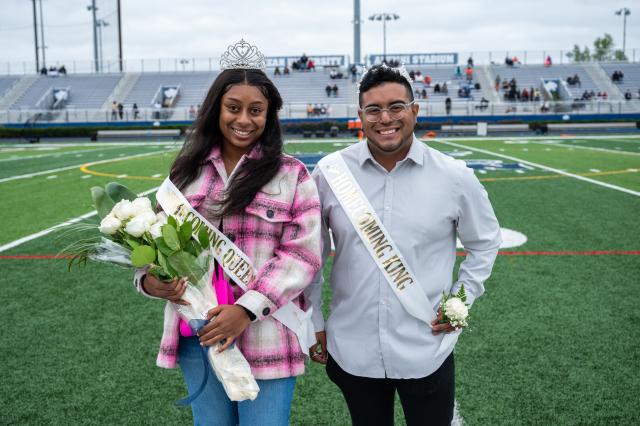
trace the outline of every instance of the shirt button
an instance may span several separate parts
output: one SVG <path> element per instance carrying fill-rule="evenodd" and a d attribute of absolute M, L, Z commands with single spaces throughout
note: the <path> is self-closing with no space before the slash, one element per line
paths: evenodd
<path fill-rule="evenodd" d="M 236 237 L 235 234 L 231 233 L 227 235 L 228 239 L 232 242 L 234 242 Z"/>
<path fill-rule="evenodd" d="M 263 315 L 266 316 L 270 313 L 270 309 L 267 307 L 268 308 L 264 308 L 262 312 Z"/>
<path fill-rule="evenodd" d="M 266 212 L 268 218 L 273 218 L 274 216 L 274 211 L 270 209 Z"/>

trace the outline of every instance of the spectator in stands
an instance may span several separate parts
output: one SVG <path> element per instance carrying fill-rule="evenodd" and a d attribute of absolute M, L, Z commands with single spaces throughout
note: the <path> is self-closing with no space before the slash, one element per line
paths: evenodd
<path fill-rule="evenodd" d="M 529 99 L 529 92 L 526 87 L 522 90 L 521 95 L 522 102 L 523 101 L 528 101 Z"/>
<path fill-rule="evenodd" d="M 44 65 L 40 70 L 40 74 L 46 76 L 48 72 L 47 68 Z"/>
<path fill-rule="evenodd" d="M 276 66 L 274 70 L 274 77 L 276 76 L 280 76 L 281 74 L 281 72 L 279 66 Z"/>
<path fill-rule="evenodd" d="M 514 56 L 512 59 L 512 66 L 515 66 L 520 64 L 520 62 L 517 56 Z"/>
<path fill-rule="evenodd" d="M 290 70 L 287 65 L 285 65 L 283 71 L 283 75 L 288 76 L 290 75 Z"/>
<path fill-rule="evenodd" d="M 624 95 L 625 100 L 629 101 L 632 100 L 632 91 L 631 93 L 630 89 L 627 89 Z"/>
<path fill-rule="evenodd" d="M 467 61 L 467 66 L 473 68 L 474 66 L 474 62 L 472 57 L 470 56 Z"/>
<path fill-rule="evenodd" d="M 137 103 L 133 103 L 132 109 L 133 115 L 133 119 L 136 120 L 139 118 L 139 109 Z"/>
<path fill-rule="evenodd" d="M 310 102 L 307 106 L 307 117 L 311 117 L 314 113 L 314 109 L 312 104 Z"/>
<path fill-rule="evenodd" d="M 623 72 L 621 71 L 615 70 L 612 76 L 612 81 L 615 83 L 619 83 L 623 82 L 624 76 Z"/>
<path fill-rule="evenodd" d="M 495 91 L 498 92 L 499 92 L 501 80 L 500 75 L 498 74 L 495 79 Z"/>
<path fill-rule="evenodd" d="M 111 105 L 111 119 L 115 121 L 116 119 L 117 121 L 118 111 L 118 103 L 114 100 Z"/>
<path fill-rule="evenodd" d="M 357 79 L 357 75 L 358 71 L 357 66 L 354 64 L 352 64 L 350 68 L 351 79 L 352 83 L 356 83 Z"/>
<path fill-rule="evenodd" d="M 332 92 L 332 87 L 330 83 L 327 83 L 326 87 L 325 85 L 325 90 L 327 97 L 330 97 Z"/>
<path fill-rule="evenodd" d="M 338 88 L 337 84 L 334 84 L 332 87 L 332 92 L 334 97 L 338 97 L 338 92 L 339 88 Z"/>
<path fill-rule="evenodd" d="M 428 88 L 431 84 L 432 78 L 428 75 L 425 75 L 424 79 L 424 83 Z"/>
<path fill-rule="evenodd" d="M 189 117 L 189 119 L 194 120 L 196 117 L 196 110 L 194 106 L 192 105 L 191 105 L 188 111 Z"/>
<path fill-rule="evenodd" d="M 161 114 L 162 104 L 157 100 L 156 100 L 153 106 L 154 110 L 154 118 L 157 120 L 161 118 Z"/>
<path fill-rule="evenodd" d="M 414 97 L 417 99 L 421 99 L 421 92 L 417 89 L 415 89 L 414 93 Z"/>
<path fill-rule="evenodd" d="M 448 87 L 446 82 L 445 81 L 441 87 L 441 93 L 445 94 L 446 96 L 448 93 Z"/>
<path fill-rule="evenodd" d="M 117 103 L 117 107 L 118 115 L 120 120 L 123 120 L 124 114 L 124 107 L 122 103 L 120 102 Z"/>
<path fill-rule="evenodd" d="M 310 71 L 312 71 L 310 70 L 316 71 L 315 64 L 313 60 L 312 59 L 308 59 L 307 64 L 307 70 Z"/>
<path fill-rule="evenodd" d="M 473 80 L 473 67 L 469 66 L 468 65 L 465 71 L 467 81 L 470 82 Z"/>
<path fill-rule="evenodd" d="M 510 66 L 508 67 L 513 67 L 514 64 L 513 59 L 508 56 L 505 59 L 505 65 Z"/>
<path fill-rule="evenodd" d="M 549 105 L 547 101 L 544 101 L 540 108 L 540 112 L 545 113 L 550 111 L 550 109 Z"/>
<path fill-rule="evenodd" d="M 416 70 L 415 73 L 415 80 L 418 81 L 422 80 L 422 74 L 420 70 Z"/>
<path fill-rule="evenodd" d="M 415 81 L 416 79 L 415 72 L 414 70 L 410 70 L 409 73 L 409 75 L 412 81 Z"/>
<path fill-rule="evenodd" d="M 530 101 L 534 101 L 535 92 L 534 91 L 534 87 L 530 87 L 529 93 Z"/>
<path fill-rule="evenodd" d="M 300 70 L 301 68 L 299 60 L 292 62 L 292 69 L 295 71 Z"/>
<path fill-rule="evenodd" d="M 427 99 L 428 97 L 427 92 L 425 88 L 423 88 L 421 92 L 421 95 L 422 99 Z"/>
<path fill-rule="evenodd" d="M 568 85 L 573 86 L 578 85 L 576 86 L 581 87 L 581 82 L 579 77 L 577 74 L 577 73 L 572 76 L 567 77 L 567 79 L 566 80 Z"/>
<path fill-rule="evenodd" d="M 445 105 L 446 115 L 450 115 L 451 111 L 452 103 L 451 98 L 447 97 L 445 100 Z"/>
<path fill-rule="evenodd" d="M 65 76 L 67 75 L 67 71 L 65 65 L 63 65 L 65 64 L 61 65 L 59 69 L 58 68 L 58 72 L 62 75 L 66 75 Z"/>
<path fill-rule="evenodd" d="M 552 63 L 552 59 L 551 58 L 548 54 L 544 62 L 544 67 L 551 67 Z"/>
<path fill-rule="evenodd" d="M 441 87 L 439 83 L 436 83 L 433 90 L 435 94 L 436 93 L 440 93 L 441 89 Z"/>
<path fill-rule="evenodd" d="M 462 73 L 461 68 L 458 64 L 456 67 L 455 74 L 455 78 L 458 79 L 462 78 Z"/>
<path fill-rule="evenodd" d="M 300 68 L 303 70 L 307 69 L 307 66 L 308 58 L 306 54 L 307 53 L 303 53 L 299 60 Z"/>

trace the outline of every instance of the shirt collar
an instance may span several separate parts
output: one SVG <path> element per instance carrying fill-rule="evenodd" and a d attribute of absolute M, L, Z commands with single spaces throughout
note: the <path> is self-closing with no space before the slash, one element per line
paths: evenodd
<path fill-rule="evenodd" d="M 256 143 L 250 151 L 242 157 L 246 157 L 250 159 L 256 159 L 262 157 L 262 150 L 260 144 Z M 207 162 L 208 161 L 214 162 L 216 160 L 221 160 L 221 147 L 217 145 L 212 147 L 210 152 L 206 158 Z"/>
<path fill-rule="evenodd" d="M 420 166 L 424 165 L 424 147 L 422 142 L 413 135 L 413 140 L 408 153 L 405 159 L 411 160 L 416 164 Z M 358 159 L 360 166 L 363 166 L 366 161 L 369 160 L 372 162 L 375 162 L 375 160 L 371 153 L 366 138 L 362 143 L 358 155 Z"/>

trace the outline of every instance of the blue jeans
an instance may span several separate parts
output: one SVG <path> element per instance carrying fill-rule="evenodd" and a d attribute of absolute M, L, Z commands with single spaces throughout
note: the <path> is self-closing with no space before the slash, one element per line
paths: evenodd
<path fill-rule="evenodd" d="M 196 400 L 192 404 L 192 409 L 194 425 L 231 426 L 237 425 L 246 426 L 284 426 L 288 425 L 291 404 L 296 381 L 296 377 L 266 380 L 257 380 L 260 390 L 256 399 L 252 401 L 233 402 L 229 400 L 222 386 L 209 366 L 205 373 L 209 375 L 206 387 Z M 181 337 L 179 344 L 179 364 L 190 395 L 200 387 L 204 373 L 204 367 L 201 354 L 202 350 L 196 337 Z"/>

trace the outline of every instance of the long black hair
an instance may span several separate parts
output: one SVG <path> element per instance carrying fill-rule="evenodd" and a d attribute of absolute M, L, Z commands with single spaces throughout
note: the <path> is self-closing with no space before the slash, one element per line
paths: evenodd
<path fill-rule="evenodd" d="M 280 122 L 277 115 L 283 104 L 281 96 L 272 81 L 261 70 L 241 69 L 229 69 L 221 72 L 211 86 L 185 141 L 185 144 L 172 165 L 170 175 L 172 181 L 178 188 L 183 189 L 197 178 L 200 168 L 204 163 L 212 147 L 217 146 L 222 147 L 223 138 L 219 125 L 222 97 L 233 85 L 245 84 L 257 87 L 268 100 L 267 114 L 265 128 L 258 142 L 261 149 L 261 157 L 252 159 L 246 158 L 228 186 L 214 213 L 220 217 L 233 213 L 240 213 L 252 201 L 259 190 L 276 175 L 281 163 L 283 144 Z"/>

